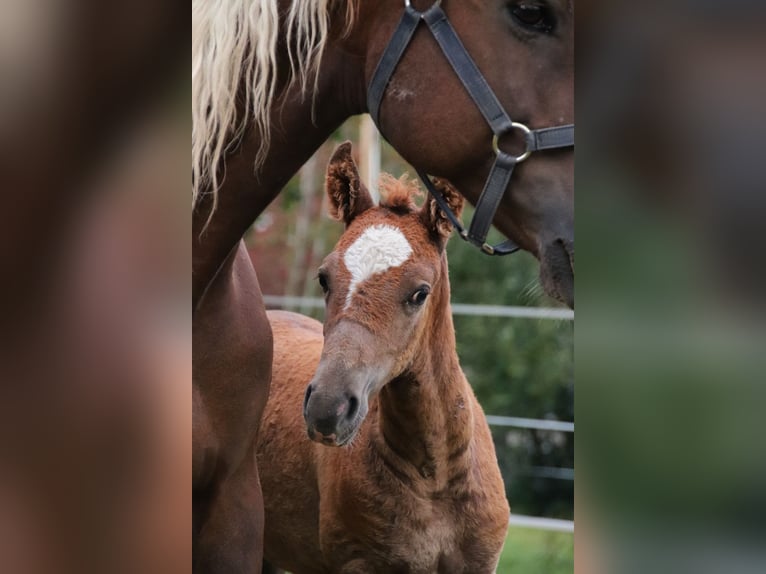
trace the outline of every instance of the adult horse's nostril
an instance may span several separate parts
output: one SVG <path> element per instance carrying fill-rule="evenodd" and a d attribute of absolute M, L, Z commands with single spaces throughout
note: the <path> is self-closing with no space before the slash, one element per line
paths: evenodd
<path fill-rule="evenodd" d="M 351 396 L 348 400 L 348 410 L 346 414 L 346 418 L 350 420 L 354 418 L 358 411 L 359 407 L 359 400 L 355 396 Z"/>
<path fill-rule="evenodd" d="M 306 389 L 304 397 L 303 405 L 303 409 L 304 417 L 305 417 L 307 411 L 307 407 L 309 399 L 313 391 L 313 387 L 310 383 Z"/>

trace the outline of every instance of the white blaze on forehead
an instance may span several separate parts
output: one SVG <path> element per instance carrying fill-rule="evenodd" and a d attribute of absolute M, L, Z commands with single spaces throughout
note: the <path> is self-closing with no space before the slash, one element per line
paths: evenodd
<path fill-rule="evenodd" d="M 395 227 L 387 225 L 375 225 L 365 230 L 344 253 L 344 264 L 351 274 L 351 278 L 344 308 L 348 308 L 358 286 L 370 277 L 401 265 L 408 260 L 412 252 L 412 248 L 401 230 Z"/>

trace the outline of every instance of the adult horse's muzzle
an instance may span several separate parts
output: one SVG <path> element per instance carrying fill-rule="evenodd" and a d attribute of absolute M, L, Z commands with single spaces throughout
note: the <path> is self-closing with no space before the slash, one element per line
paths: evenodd
<path fill-rule="evenodd" d="M 574 310 L 574 241 L 566 239 L 558 238 L 543 245 L 540 251 L 540 279 L 546 293 L 564 303 Z"/>

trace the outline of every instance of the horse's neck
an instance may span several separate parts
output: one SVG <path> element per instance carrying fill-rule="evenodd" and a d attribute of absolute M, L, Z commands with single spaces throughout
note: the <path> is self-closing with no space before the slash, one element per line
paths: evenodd
<path fill-rule="evenodd" d="M 271 114 L 271 137 L 266 158 L 256 172 L 253 167 L 255 158 L 262 141 L 262 135 L 252 127 L 244 135 L 236 151 L 227 156 L 224 182 L 218 193 L 218 204 L 212 217 L 208 222 L 209 204 L 196 211 L 193 220 L 193 298 L 195 306 L 225 259 L 258 215 L 268 206 L 297 171 L 332 133 L 349 117 L 364 112 L 364 94 L 363 63 L 345 52 L 337 44 L 329 43 L 324 56 L 316 91 L 313 96 L 301 94 L 299 86 L 295 85 L 285 91 L 276 101 Z"/>
<path fill-rule="evenodd" d="M 449 290 L 445 267 L 442 285 L 437 296 L 441 300 L 432 300 L 431 321 L 423 336 L 411 366 L 404 374 L 390 382 L 381 390 L 379 398 L 379 446 L 393 454 L 395 463 L 399 463 L 405 473 L 417 473 L 437 490 L 443 489 L 453 477 L 465 474 L 465 468 L 471 455 L 471 443 L 473 432 L 472 392 L 461 370 L 455 348 L 454 330 L 449 303 Z"/>

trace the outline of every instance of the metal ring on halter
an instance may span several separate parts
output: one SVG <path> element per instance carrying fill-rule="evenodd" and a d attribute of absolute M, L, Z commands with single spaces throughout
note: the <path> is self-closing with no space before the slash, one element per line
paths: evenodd
<path fill-rule="evenodd" d="M 404 3 L 406 8 L 410 8 L 411 6 L 411 0 L 404 0 Z M 435 0 L 431 7 L 438 6 L 441 4 L 442 0 Z"/>
<path fill-rule="evenodd" d="M 521 163 L 530 157 L 532 153 L 531 144 L 530 140 L 532 135 L 532 131 L 526 125 L 512 121 L 511 129 L 517 129 L 523 132 L 527 144 L 527 148 L 525 152 L 519 156 L 515 158 L 515 163 Z M 499 147 L 499 141 L 501 134 L 494 134 L 492 142 L 492 148 L 496 155 L 499 155 L 501 151 Z"/>

